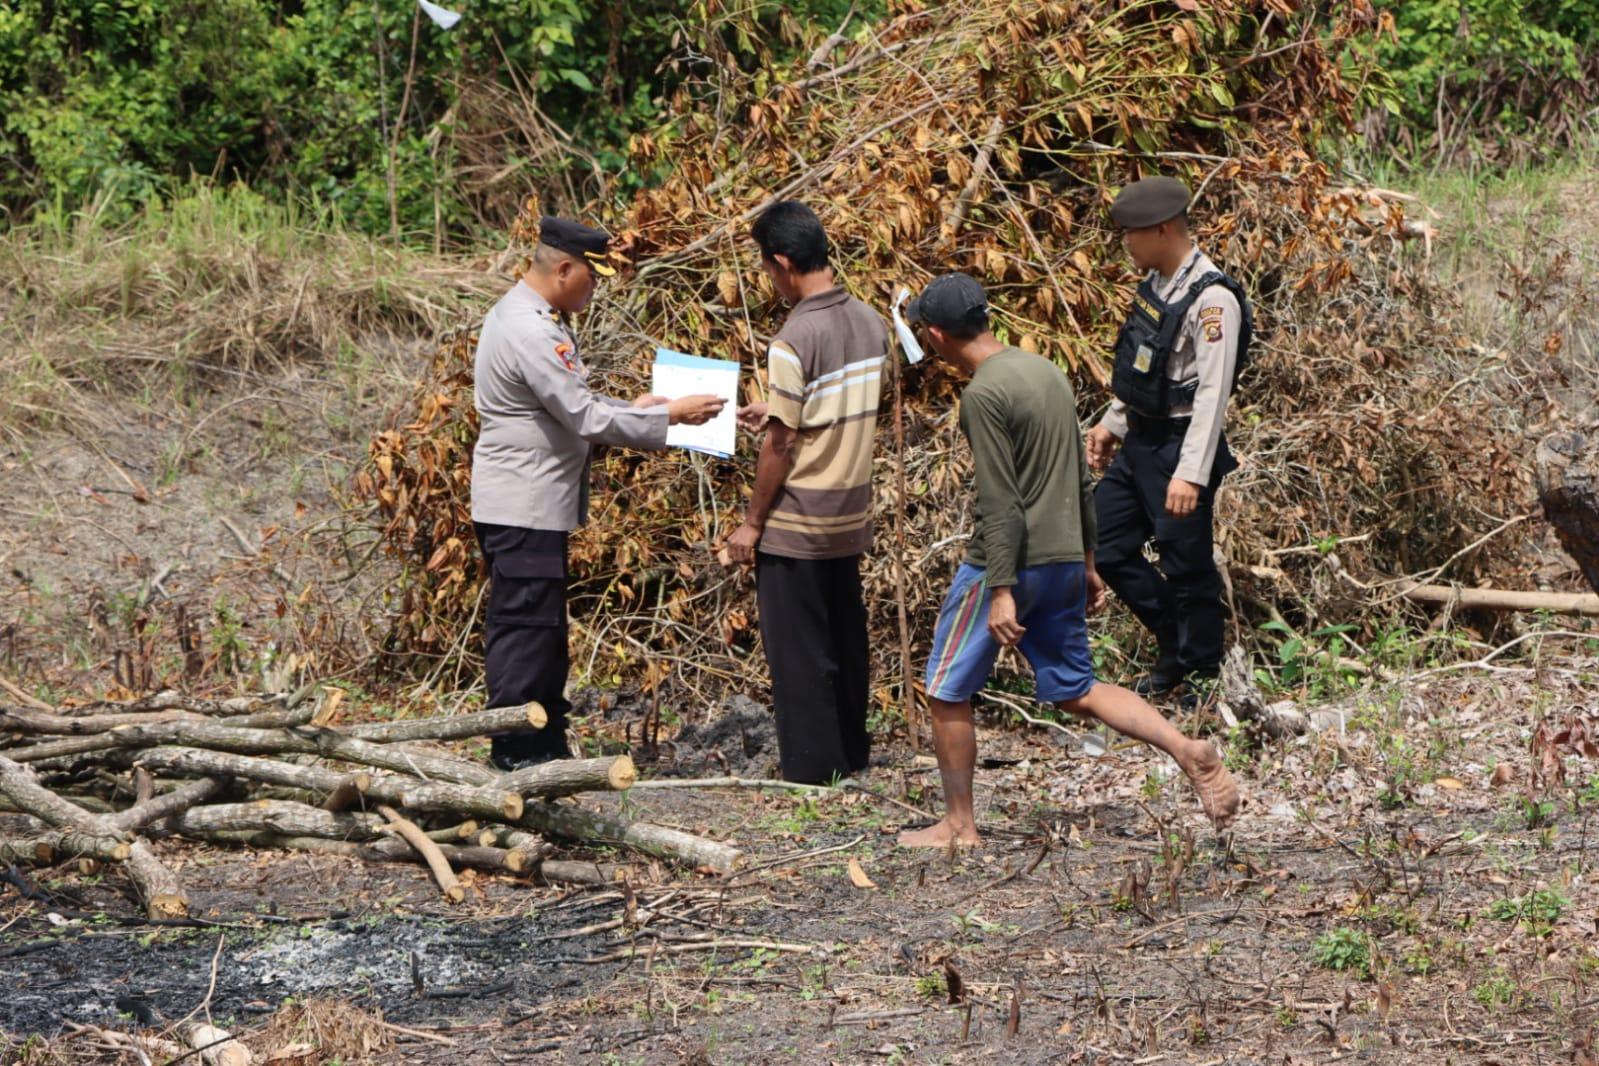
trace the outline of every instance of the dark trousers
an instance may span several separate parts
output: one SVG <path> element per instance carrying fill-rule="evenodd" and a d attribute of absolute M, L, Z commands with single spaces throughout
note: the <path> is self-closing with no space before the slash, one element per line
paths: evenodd
<path fill-rule="evenodd" d="M 474 527 L 490 573 L 485 630 L 485 676 L 489 708 L 517 705 L 536 700 L 547 711 L 548 723 L 543 730 L 520 730 L 491 737 L 494 751 L 516 757 L 544 755 L 568 756 L 566 734 L 569 705 L 564 695 L 569 668 L 568 629 L 566 606 L 566 533 L 478 523 Z"/>
<path fill-rule="evenodd" d="M 1166 495 L 1180 456 L 1187 421 L 1135 420 L 1120 451 L 1094 492 L 1099 534 L 1095 565 L 1107 584 L 1157 638 L 1161 654 L 1154 673 L 1172 683 L 1186 675 L 1213 676 L 1218 672 L 1223 650 L 1225 614 L 1221 598 L 1222 582 L 1213 557 L 1213 502 L 1221 479 L 1238 466 L 1224 439 L 1219 445 L 1210 483 L 1202 489 L 1196 510 L 1186 518 L 1172 518 L 1165 509 Z M 1159 561 L 1158 569 L 1144 556 L 1144 547 L 1153 538 Z"/>
<path fill-rule="evenodd" d="M 772 681 L 782 777 L 793 782 L 822 783 L 860 771 L 869 764 L 870 740 L 867 728 L 869 669 L 866 610 L 863 601 L 858 556 L 821 560 L 798 559 L 758 553 L 756 573 L 760 628 Z"/>

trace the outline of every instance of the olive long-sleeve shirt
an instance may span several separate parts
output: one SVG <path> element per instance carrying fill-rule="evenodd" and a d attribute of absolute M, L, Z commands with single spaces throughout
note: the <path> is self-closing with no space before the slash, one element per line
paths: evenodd
<path fill-rule="evenodd" d="M 960 424 L 973 452 L 977 495 L 977 527 L 968 551 L 968 562 L 985 570 L 988 587 L 1015 586 L 1019 569 L 1057 562 L 1082 561 L 1098 544 L 1092 489 L 1072 387 L 1066 375 L 1048 359 L 1016 348 L 1005 348 L 983 361 L 961 395 Z"/>

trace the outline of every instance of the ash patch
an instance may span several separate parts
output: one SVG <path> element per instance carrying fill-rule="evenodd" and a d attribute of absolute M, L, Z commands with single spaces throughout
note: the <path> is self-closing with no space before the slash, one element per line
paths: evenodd
<path fill-rule="evenodd" d="M 541 943 L 547 934 L 583 924 L 582 915 L 466 921 L 391 916 L 225 932 L 211 1011 L 219 1019 L 237 1021 L 275 1011 L 284 999 L 301 996 L 332 996 L 380 1006 L 386 1018 L 401 1022 L 451 1015 L 466 1018 L 496 1017 L 512 1009 L 574 995 L 611 978 L 613 967 L 581 964 L 578 959 L 605 948 L 597 935 Z M 163 933 L 152 938 L 135 931 L 110 936 L 87 928 L 56 932 L 60 939 L 5 960 L 8 994 L 0 999 L 0 1031 L 22 1034 L 57 1032 L 66 1020 L 120 1028 L 130 1016 L 143 1024 L 159 1024 L 183 1017 L 205 998 L 219 932 L 208 930 Z"/>
<path fill-rule="evenodd" d="M 775 777 L 778 760 L 778 746 L 774 711 L 742 695 L 733 695 L 721 705 L 720 713 L 704 723 L 690 725 L 682 729 L 673 743 L 676 752 L 677 770 L 687 774 L 729 774 L 742 777 Z"/>

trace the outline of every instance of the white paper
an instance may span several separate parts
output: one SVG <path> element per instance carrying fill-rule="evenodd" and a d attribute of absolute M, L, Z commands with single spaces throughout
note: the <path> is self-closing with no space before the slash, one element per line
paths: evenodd
<path fill-rule="evenodd" d="M 442 29 L 448 30 L 454 27 L 461 18 L 461 14 L 444 8 L 427 0 L 417 0 L 424 13 L 428 15 L 432 21 Z"/>
<path fill-rule="evenodd" d="M 679 424 L 668 428 L 667 445 L 727 458 L 734 454 L 736 446 L 736 411 L 738 404 L 739 363 L 730 361 L 713 360 L 658 348 L 652 374 L 652 393 L 672 399 L 690 395 L 709 394 L 722 398 L 726 403 L 718 416 L 701 426 Z"/>
<path fill-rule="evenodd" d="M 902 286 L 896 296 L 892 309 L 892 318 L 896 332 L 907 359 L 912 364 L 920 362 L 925 355 L 910 326 L 903 317 L 901 310 L 903 305 L 911 296 L 909 289 Z"/>

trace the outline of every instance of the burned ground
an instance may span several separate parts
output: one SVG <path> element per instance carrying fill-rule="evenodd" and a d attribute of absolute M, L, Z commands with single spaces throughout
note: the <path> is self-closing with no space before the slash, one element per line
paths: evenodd
<path fill-rule="evenodd" d="M 1582 668 L 1550 664 L 1536 693 L 1523 675 L 1475 681 L 1446 675 L 1347 702 L 1343 729 L 1253 747 L 1235 734 L 1228 756 L 1249 784 L 1247 814 L 1226 838 L 1205 827 L 1187 788 L 1163 757 L 1116 746 L 1102 759 L 1069 752 L 1039 733 L 985 732 L 983 752 L 999 765 L 978 774 L 985 847 L 971 854 L 910 854 L 895 848 L 893 833 L 934 797 L 925 758 L 897 750 L 857 788 L 798 794 L 744 789 L 638 789 L 618 801 L 656 821 L 738 839 L 750 850 L 746 870 L 722 880 L 635 863 L 626 890 L 541 888 L 498 876 L 474 878 L 464 907 L 443 905 L 422 872 L 321 857 L 162 846 L 190 884 L 200 925 L 175 930 L 125 923 L 132 910 L 108 880 L 61 873 L 39 885 L 47 900 L 6 894 L 4 966 L 13 988 L 0 1025 L 15 1034 L 58 1034 L 67 1021 L 123 1029 L 166 1025 L 205 1003 L 217 1022 L 255 1033 L 288 1001 L 343 1000 L 397 1028 L 382 1061 L 827 1062 L 1064 1062 L 1581 1061 L 1595 1025 L 1591 813 L 1599 794 L 1570 752 L 1567 784 L 1535 783 L 1526 745 L 1540 713 L 1558 721 L 1581 698 Z M 93 1038 L 52 1044 L 86 1062 Z"/>

